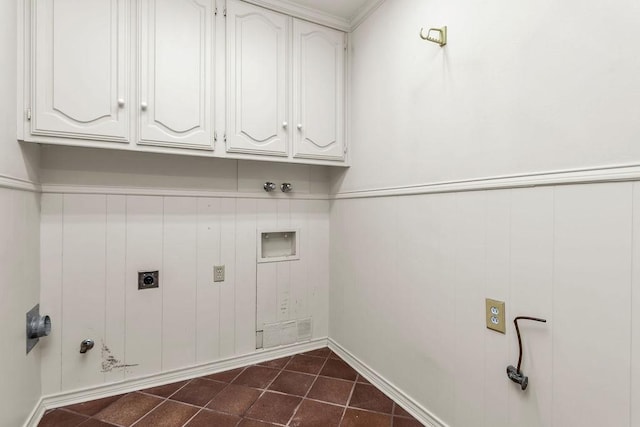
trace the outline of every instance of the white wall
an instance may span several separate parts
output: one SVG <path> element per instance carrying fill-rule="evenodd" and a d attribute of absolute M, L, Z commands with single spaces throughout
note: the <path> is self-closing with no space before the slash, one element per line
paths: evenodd
<path fill-rule="evenodd" d="M 387 0 L 352 35 L 352 49 L 351 167 L 338 190 L 345 191 L 502 175 L 618 164 L 640 164 L 640 147 L 638 143 L 640 106 L 633 95 L 640 92 L 640 59 L 636 53 L 640 31 L 635 24 L 640 13 L 640 4 L 631 0 L 616 0 L 604 6 L 597 0 L 492 2 L 474 1 Z M 438 27 L 443 25 L 449 27 L 449 44 L 443 48 L 419 38 L 420 27 Z"/>
<path fill-rule="evenodd" d="M 313 318 L 313 339 L 328 336 L 329 213 L 328 184 L 325 168 L 268 164 L 57 147 L 43 148 L 42 165 L 43 194 L 42 199 L 42 308 L 63 322 L 43 347 L 43 395 L 173 370 L 256 351 L 256 305 L 259 294 L 273 299 L 274 304 L 261 304 L 261 316 L 280 321 Z M 256 266 L 256 229 L 300 227 L 301 260 Z M 139 291 L 137 287 L 137 271 L 160 270 L 160 289 Z M 268 195 L 261 188 L 266 179 L 279 183 L 286 179 L 293 183 L 294 193 L 287 195 L 279 192 Z M 226 282 L 213 284 L 213 265 L 226 265 Z M 97 348 L 84 355 L 78 353 L 81 340 L 93 338 Z M 110 355 L 130 366 L 102 369 Z M 103 343 L 110 351 L 101 351 Z"/>
<path fill-rule="evenodd" d="M 637 391 L 640 384 L 640 361 L 635 337 L 640 333 L 640 305 L 636 290 L 640 251 L 638 232 L 640 188 L 637 183 L 616 183 L 351 200 L 333 201 L 331 225 L 330 337 L 450 426 L 632 426 L 640 423 L 640 403 Z M 531 381 L 526 394 L 506 378 L 505 367 L 517 363 L 518 349 L 512 318 L 518 315 L 541 316 L 550 322 L 544 325 L 522 323 L 525 349 L 523 370 Z M 506 301 L 507 332 L 505 336 L 485 329 L 484 297 Z"/>
<path fill-rule="evenodd" d="M 40 353 L 45 337 L 27 356 L 25 329 L 26 312 L 39 302 L 39 211 L 40 203 L 39 194 L 25 191 L 0 188 L 0 319 L 2 323 L 0 330 L 1 349 L 0 354 L 0 426 L 16 426 L 21 425 L 35 406 L 40 396 Z M 53 319 L 54 328 L 59 327 L 59 319 Z"/>
<path fill-rule="evenodd" d="M 36 146 L 22 147 L 16 140 L 16 107 L 17 20 L 16 1 L 0 1 L 0 100 L 0 198 L 0 320 L 2 324 L 0 331 L 0 379 L 0 426 L 16 426 L 24 422 L 40 397 L 40 350 L 38 345 L 30 354 L 26 356 L 25 314 L 38 302 L 39 286 L 39 196 L 35 193 L 10 188 L 29 186 L 29 181 L 37 180 L 37 168 L 38 154 Z"/>
<path fill-rule="evenodd" d="M 335 200 L 331 212 L 330 337 L 449 426 L 632 426 L 640 424 L 639 364 L 636 336 L 640 333 L 637 274 L 640 249 L 637 233 L 639 187 L 633 182 L 467 192 L 463 181 L 452 193 Z M 638 16 L 639 4 L 618 0 L 604 7 L 595 1 L 490 3 L 473 1 L 451 2 L 388 0 L 352 36 L 352 168 L 335 175 L 334 188 L 338 198 L 355 196 L 351 192 L 399 187 L 509 175 L 640 163 L 638 105 L 633 95 L 640 90 L 640 61 L 635 53 L 640 31 L 630 22 Z M 509 319 L 521 314 L 548 318 L 546 325 L 523 324 L 525 350 L 523 370 L 530 378 L 530 388 L 525 394 L 506 378 L 505 366 L 517 363 L 517 341 L 510 321 L 506 337 L 485 329 L 484 302 L 485 297 L 505 300 Z M 417 37 L 420 27 L 449 25 L 449 44 L 442 49 Z"/>
<path fill-rule="evenodd" d="M 73 187 L 96 186 L 109 187 L 170 190 L 174 189 L 201 192 L 219 192 L 265 193 L 261 185 L 267 180 L 276 183 L 289 182 L 293 184 L 295 195 L 321 195 L 326 197 L 329 190 L 328 168 L 320 166 L 294 165 L 266 162 L 241 161 L 161 154 L 127 152 L 123 151 L 57 146 L 43 146 L 40 174 L 42 183 L 48 187 L 58 186 Z M 277 196 L 279 191 L 271 196 Z"/>

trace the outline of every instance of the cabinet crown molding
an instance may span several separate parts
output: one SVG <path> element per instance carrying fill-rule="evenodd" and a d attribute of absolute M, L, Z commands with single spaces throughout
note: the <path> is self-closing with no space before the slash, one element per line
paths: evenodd
<path fill-rule="evenodd" d="M 367 2 L 357 13 L 354 17 L 350 18 L 335 15 L 304 6 L 288 0 L 242 0 L 242 1 L 263 7 L 295 17 L 347 32 L 351 32 L 373 12 L 385 0 L 375 0 Z"/>

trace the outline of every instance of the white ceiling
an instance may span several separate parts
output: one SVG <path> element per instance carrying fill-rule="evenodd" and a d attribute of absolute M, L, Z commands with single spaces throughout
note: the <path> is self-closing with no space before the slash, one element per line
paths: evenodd
<path fill-rule="evenodd" d="M 346 19 L 348 21 L 352 20 L 364 6 L 375 2 L 377 0 L 289 0 L 290 3 L 294 3 L 304 7 L 314 9 L 328 14 Z"/>

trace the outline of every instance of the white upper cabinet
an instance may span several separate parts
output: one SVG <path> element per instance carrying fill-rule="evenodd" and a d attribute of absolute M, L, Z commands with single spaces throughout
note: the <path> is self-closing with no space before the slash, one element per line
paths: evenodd
<path fill-rule="evenodd" d="M 213 113 L 212 109 L 214 80 L 214 7 L 213 0 L 140 0 L 138 50 L 139 62 L 138 91 L 139 131 L 138 144 L 157 145 L 181 148 L 213 149 Z"/>
<path fill-rule="evenodd" d="M 293 95 L 294 117 L 294 157 L 299 158 L 334 160 L 343 160 L 345 153 L 344 127 L 345 41 L 345 33 L 304 21 L 294 20 L 293 33 L 293 46 L 294 84 Z"/>
<path fill-rule="evenodd" d="M 32 142 L 241 159 L 347 166 L 345 131 L 346 33 L 238 0 L 13 0 L 18 2 L 18 13 L 24 17 L 17 32 L 22 48 L 18 53 L 18 111 L 18 139 Z"/>
<path fill-rule="evenodd" d="M 127 142 L 129 138 L 128 91 L 127 0 L 38 0 L 31 2 L 34 20 L 32 24 L 33 53 L 32 108 L 31 133 L 35 135 L 56 136 L 94 140 Z"/>
<path fill-rule="evenodd" d="M 288 58 L 290 18 L 274 12 L 234 0 L 227 0 L 227 59 L 228 63 L 227 86 L 227 152 L 234 153 L 265 154 L 269 155 L 288 156 L 289 152 L 288 144 L 289 122 L 288 104 L 289 86 Z"/>

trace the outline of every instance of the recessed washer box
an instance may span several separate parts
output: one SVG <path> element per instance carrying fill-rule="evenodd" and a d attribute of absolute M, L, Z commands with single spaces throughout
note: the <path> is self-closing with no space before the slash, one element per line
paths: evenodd
<path fill-rule="evenodd" d="M 300 259 L 299 245 L 300 233 L 300 229 L 270 229 L 268 230 L 259 230 L 257 246 L 258 250 L 258 263 L 287 261 Z"/>

